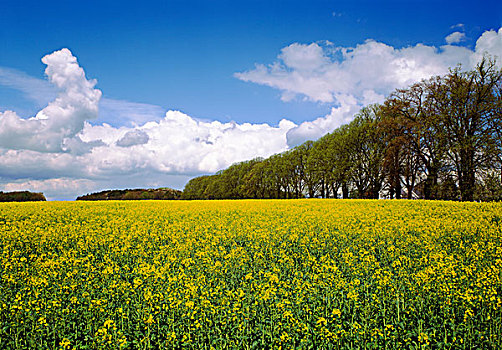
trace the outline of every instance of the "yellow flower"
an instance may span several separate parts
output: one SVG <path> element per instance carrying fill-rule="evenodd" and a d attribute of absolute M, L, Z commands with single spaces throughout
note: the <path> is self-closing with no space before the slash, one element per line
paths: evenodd
<path fill-rule="evenodd" d="M 66 349 L 68 349 L 70 347 L 71 343 L 67 338 L 63 338 L 59 345 L 63 348 Z"/>
<path fill-rule="evenodd" d="M 332 314 L 333 317 L 341 316 L 341 311 L 338 309 L 333 309 Z"/>
<path fill-rule="evenodd" d="M 316 324 L 321 324 L 319 325 L 325 326 L 327 325 L 327 321 L 324 317 L 320 317 L 317 321 Z"/>
<path fill-rule="evenodd" d="M 147 320 L 146 318 L 145 323 L 149 325 L 153 323 L 154 323 L 154 319 L 152 315 L 150 314 L 149 313 Z"/>

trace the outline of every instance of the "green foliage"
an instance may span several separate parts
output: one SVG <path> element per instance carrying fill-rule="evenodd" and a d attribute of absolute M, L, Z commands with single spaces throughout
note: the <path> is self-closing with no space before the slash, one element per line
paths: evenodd
<path fill-rule="evenodd" d="M 0 191 L 0 202 L 16 202 L 39 201 L 46 201 L 46 199 L 43 193 L 35 193 L 27 191 L 23 191 L 5 192 Z"/>
<path fill-rule="evenodd" d="M 107 200 L 173 200 L 180 199 L 182 195 L 182 191 L 172 189 L 168 188 L 160 188 L 158 189 L 136 189 L 114 190 L 107 190 L 96 193 L 89 194 L 77 197 L 77 200 L 88 200 L 92 201 Z"/>
<path fill-rule="evenodd" d="M 490 172 L 483 177 L 476 185 L 474 196 L 474 200 L 479 201 L 502 201 L 502 191 L 501 174 Z"/>

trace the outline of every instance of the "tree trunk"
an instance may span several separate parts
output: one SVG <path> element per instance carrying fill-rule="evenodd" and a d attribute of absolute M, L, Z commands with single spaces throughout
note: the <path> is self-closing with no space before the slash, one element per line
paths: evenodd
<path fill-rule="evenodd" d="M 342 185 L 342 197 L 343 199 L 347 199 L 348 198 L 349 190 L 348 192 L 348 187 L 346 182 L 343 182 Z"/>
<path fill-rule="evenodd" d="M 311 187 L 310 185 L 308 188 L 309 198 L 314 198 L 314 192 L 312 188 Z"/>
<path fill-rule="evenodd" d="M 396 181 L 395 191 L 396 195 L 396 199 L 401 199 L 402 186 L 401 182 L 399 178 L 397 178 Z"/>
<path fill-rule="evenodd" d="M 474 193 L 475 182 L 474 159 L 474 154 L 471 150 L 467 150 L 461 153 L 461 177 L 459 177 L 459 183 L 462 201 L 473 201 Z"/>
<path fill-rule="evenodd" d="M 407 199 L 409 199 L 409 200 L 413 198 L 413 190 L 414 186 L 410 185 L 408 185 L 406 186 L 407 190 Z"/>
<path fill-rule="evenodd" d="M 395 187 L 396 186 L 392 185 L 391 184 L 389 193 L 390 199 L 394 199 L 395 191 Z"/>
<path fill-rule="evenodd" d="M 333 183 L 332 182 L 331 187 L 333 195 L 333 198 L 337 199 L 338 197 L 338 189 L 335 189 L 335 184 Z"/>

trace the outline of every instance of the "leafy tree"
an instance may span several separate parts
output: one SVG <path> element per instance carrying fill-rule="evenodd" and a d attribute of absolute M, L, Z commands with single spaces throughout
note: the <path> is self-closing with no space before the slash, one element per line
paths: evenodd
<path fill-rule="evenodd" d="M 363 108 L 349 125 L 348 135 L 346 145 L 351 165 L 349 172 L 351 180 L 355 187 L 359 198 L 379 198 L 379 193 L 382 188 L 385 174 L 383 170 L 385 149 L 385 135 L 381 133 L 379 126 L 381 116 L 380 107 L 376 105 Z"/>
<path fill-rule="evenodd" d="M 457 67 L 444 77 L 437 77 L 428 83 L 428 88 L 435 114 L 440 117 L 440 124 L 444 129 L 448 149 L 447 156 L 455 168 L 462 201 L 472 201 L 474 197 L 476 175 L 481 169 L 491 165 L 495 156 L 496 144 L 494 137 L 493 127 L 499 122 L 500 118 L 496 104 L 500 101 L 500 87 L 502 83 L 502 70 L 497 69 L 494 61 L 484 58 L 473 71 L 465 72 L 461 71 L 461 67 Z"/>
<path fill-rule="evenodd" d="M 383 113 L 395 123 L 395 128 L 399 129 L 402 142 L 407 148 L 406 155 L 413 157 L 409 159 L 413 164 L 415 160 L 415 155 L 419 160 L 421 169 L 425 178 L 423 189 L 423 195 L 425 199 L 433 199 L 437 197 L 437 188 L 440 171 L 443 165 L 445 154 L 447 149 L 444 131 L 440 123 L 440 119 L 433 111 L 432 101 L 429 97 L 427 91 L 427 81 L 423 81 L 413 85 L 407 89 L 400 89 L 393 93 L 385 103 Z M 416 175 L 412 172 L 410 180 L 416 178 Z M 418 166 L 413 166 L 408 170 L 414 170 Z"/>
<path fill-rule="evenodd" d="M 46 199 L 43 193 L 26 191 L 22 191 L 4 192 L 0 191 L 0 202 L 14 202 L 37 201 L 46 201 Z"/>

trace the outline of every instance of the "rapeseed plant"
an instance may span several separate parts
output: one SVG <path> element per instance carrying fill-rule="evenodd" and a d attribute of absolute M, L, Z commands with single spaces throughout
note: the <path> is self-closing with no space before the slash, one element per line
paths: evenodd
<path fill-rule="evenodd" d="M 0 297 L 0 348 L 21 349 L 46 349 L 249 348 L 374 349 L 471 348 L 498 349 L 502 347 L 502 233 L 498 218 L 502 217 L 502 205 L 497 203 L 467 203 L 412 201 L 279 200 L 247 201 L 175 201 L 0 203 Z"/>

